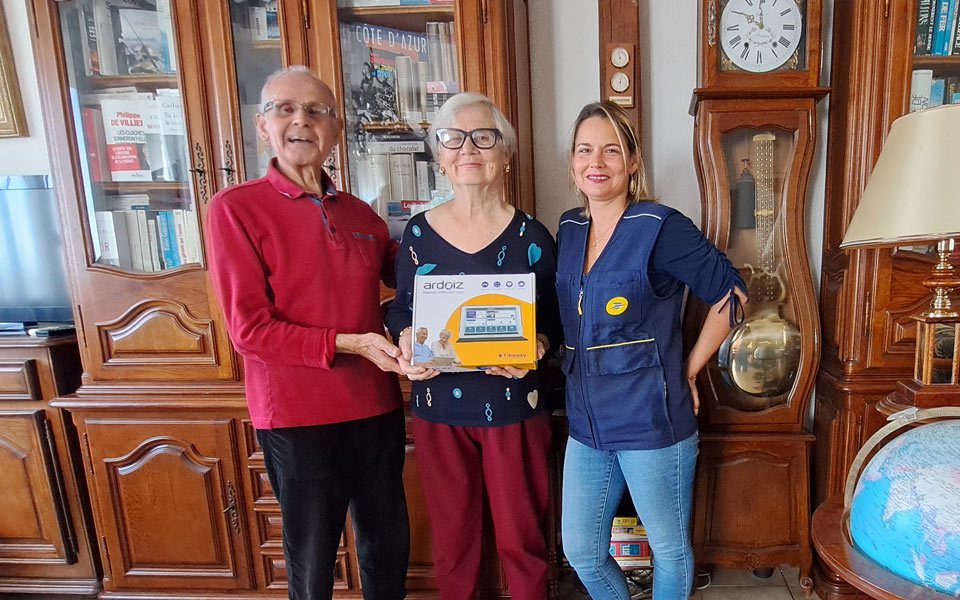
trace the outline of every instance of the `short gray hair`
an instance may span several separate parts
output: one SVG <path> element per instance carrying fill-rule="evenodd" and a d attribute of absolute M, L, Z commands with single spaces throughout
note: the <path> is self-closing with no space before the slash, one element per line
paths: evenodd
<path fill-rule="evenodd" d="M 452 96 L 442 105 L 429 129 L 428 142 L 435 156 L 438 152 L 436 130 L 452 126 L 458 112 L 462 109 L 477 105 L 484 106 L 490 111 L 496 128 L 500 130 L 503 145 L 508 157 L 513 155 L 517 147 L 517 138 L 515 129 L 510 122 L 493 101 L 484 95 L 474 92 L 463 92 Z"/>
<path fill-rule="evenodd" d="M 260 100 L 260 105 L 261 111 L 265 103 L 269 101 L 266 92 L 269 85 L 277 79 L 288 74 L 297 73 L 308 76 L 313 79 L 318 83 L 326 86 L 326 83 L 321 79 L 308 67 L 304 65 L 292 65 L 275 71 L 267 77 L 261 89 Z"/>

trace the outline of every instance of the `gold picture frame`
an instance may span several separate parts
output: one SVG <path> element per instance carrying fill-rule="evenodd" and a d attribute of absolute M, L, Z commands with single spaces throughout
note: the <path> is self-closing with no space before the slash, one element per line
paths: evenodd
<path fill-rule="evenodd" d="M 24 137 L 29 135 L 21 97 L 20 87 L 15 68 L 5 15 L 0 3 L 0 138 L 11 137 Z"/>

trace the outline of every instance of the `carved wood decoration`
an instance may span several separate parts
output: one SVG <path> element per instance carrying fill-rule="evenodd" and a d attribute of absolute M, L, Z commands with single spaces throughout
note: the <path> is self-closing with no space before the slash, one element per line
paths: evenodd
<path fill-rule="evenodd" d="M 111 574 L 111 587 L 115 589 L 146 584 L 161 589 L 181 587 L 192 581 L 195 585 L 213 589 L 242 589 L 250 585 L 251 578 L 242 534 L 233 530 L 232 521 L 236 520 L 238 529 L 244 520 L 241 498 L 229 494 L 238 481 L 230 421 L 178 420 L 138 421 L 119 418 L 87 421 L 86 430 L 89 455 L 98 501 L 110 500 L 99 508 L 99 529 L 104 540 L 106 558 L 105 569 Z M 184 543 L 184 532 L 190 532 L 190 543 Z"/>
<path fill-rule="evenodd" d="M 60 502 L 61 486 L 50 450 L 49 432 L 44 428 L 44 411 L 0 411 L 0 491 L 0 555 L 0 564 L 40 564 L 52 562 L 66 564 L 74 562 L 74 552 L 66 534 L 66 516 L 62 511 L 63 506 Z"/>
<path fill-rule="evenodd" d="M 212 321 L 208 319 L 195 319 L 184 304 L 171 300 L 154 299 L 132 305 L 125 314 L 111 322 L 97 324 L 104 351 L 104 366 L 139 365 L 216 365 L 218 361 Z"/>
<path fill-rule="evenodd" d="M 42 395 L 37 374 L 36 361 L 32 360 L 8 361 L 0 361 L 0 400 L 40 400 Z"/>

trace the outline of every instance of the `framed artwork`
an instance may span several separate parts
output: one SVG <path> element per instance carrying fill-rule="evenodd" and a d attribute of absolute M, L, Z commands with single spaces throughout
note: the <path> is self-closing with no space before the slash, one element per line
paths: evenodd
<path fill-rule="evenodd" d="M 20 93 L 20 88 L 13 60 L 13 55 L 2 5 L 0 5 L 0 137 L 23 137 L 28 135 L 27 126 Z"/>

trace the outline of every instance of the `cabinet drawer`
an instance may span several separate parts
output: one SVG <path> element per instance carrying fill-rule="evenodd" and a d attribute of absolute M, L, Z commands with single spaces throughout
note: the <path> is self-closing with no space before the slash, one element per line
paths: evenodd
<path fill-rule="evenodd" d="M 284 559 L 282 552 L 278 554 L 269 554 L 265 553 L 261 555 L 265 577 L 265 587 L 270 590 L 287 590 L 287 576 Z M 350 555 L 342 551 L 338 553 L 334 568 L 334 590 L 347 590 L 352 589 L 351 580 Z"/>
<path fill-rule="evenodd" d="M 0 360 L 0 401 L 5 400 L 13 401 L 18 400 L 42 400 L 42 393 L 38 377 L 36 361 L 32 359 L 20 360 L 11 360 Z"/>

